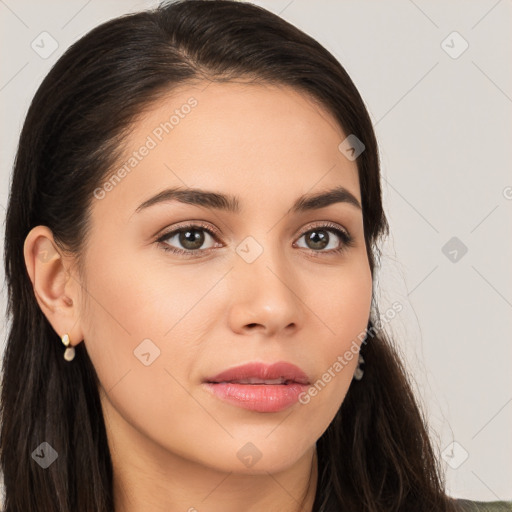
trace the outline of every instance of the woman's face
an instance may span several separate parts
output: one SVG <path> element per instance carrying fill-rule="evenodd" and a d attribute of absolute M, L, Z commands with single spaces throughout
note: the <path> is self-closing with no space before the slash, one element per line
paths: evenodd
<path fill-rule="evenodd" d="M 361 209 L 346 200 L 307 202 L 306 198 L 343 186 L 361 204 L 357 165 L 337 148 L 346 137 L 331 116 L 300 93 L 285 87 L 237 83 L 205 83 L 179 88 L 137 121 L 125 147 L 124 158 L 99 186 L 92 199 L 92 228 L 86 247 L 79 332 L 98 374 L 109 440 L 114 449 L 129 444 L 163 466 L 175 456 L 213 468 L 236 472 L 275 472 L 290 466 L 314 446 L 337 412 L 352 381 L 358 355 L 349 360 L 343 355 L 359 344 L 370 314 L 372 282 L 365 244 Z M 271 364 L 285 361 L 302 369 L 310 385 L 268 383 L 263 372 L 260 383 L 206 384 L 223 371 L 251 363 Z M 186 195 L 147 202 L 167 189 L 179 190 Z M 295 379 L 281 367 L 275 370 L 289 380 Z M 352 246 L 337 231 L 350 233 Z M 171 233 L 190 224 L 195 228 L 176 233 Z M 317 382 L 317 392 L 307 392 Z"/>

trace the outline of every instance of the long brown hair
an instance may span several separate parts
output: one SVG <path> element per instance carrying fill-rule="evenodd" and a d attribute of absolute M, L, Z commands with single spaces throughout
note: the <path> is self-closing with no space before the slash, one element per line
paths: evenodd
<path fill-rule="evenodd" d="M 380 255 L 378 242 L 389 230 L 381 199 L 378 147 L 369 115 L 355 85 L 339 62 L 315 40 L 271 12 L 251 4 L 225 0 L 189 0 L 164 4 L 157 8 L 113 19 L 95 28 L 68 49 L 49 72 L 35 94 L 22 129 L 11 184 L 5 231 L 5 272 L 8 289 L 8 316 L 11 321 L 2 369 L 0 455 L 5 487 L 5 512 L 113 512 L 112 466 L 98 392 L 98 378 L 82 342 L 71 365 L 63 360 L 61 342 L 37 304 L 23 257 L 24 238 L 35 225 L 48 225 L 58 245 L 79 257 L 85 246 L 90 225 L 89 210 L 94 191 L 114 167 L 124 135 L 142 110 L 176 87 L 198 80 L 224 81 L 241 78 L 290 86 L 321 103 L 336 118 L 345 134 L 354 134 L 365 144 L 365 151 L 357 159 L 366 245 L 372 276 Z M 378 313 L 374 300 L 367 341 L 360 348 L 366 363 L 364 379 L 352 383 L 339 411 L 317 443 L 319 476 L 313 512 L 350 511 L 450 512 L 453 501 L 445 495 L 440 468 L 428 435 L 426 421 L 414 397 L 403 365 L 383 331 L 374 328 Z M 43 471 L 29 454 L 45 440 L 59 453 L 56 461 Z M 87 479 L 78 478 L 87 467 Z"/>

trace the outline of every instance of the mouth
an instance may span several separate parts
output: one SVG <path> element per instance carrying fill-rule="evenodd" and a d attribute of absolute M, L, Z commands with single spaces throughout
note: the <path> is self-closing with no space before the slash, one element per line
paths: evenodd
<path fill-rule="evenodd" d="M 254 362 L 231 368 L 224 371 L 214 376 L 207 378 L 204 382 L 211 383 L 234 383 L 252 385 L 284 385 L 292 383 L 305 384 L 309 384 L 309 378 L 303 370 L 294 364 L 282 361 L 268 365 L 264 363 Z"/>
<path fill-rule="evenodd" d="M 203 383 L 206 390 L 221 400 L 237 407 L 257 412 L 278 412 L 288 408 L 298 401 L 298 396 L 309 387 L 309 378 L 299 367 L 286 362 L 280 362 L 269 365 L 256 362 L 229 369 L 213 377 L 207 378 Z"/>
<path fill-rule="evenodd" d="M 281 378 L 273 379 L 261 379 L 255 377 L 249 378 L 236 380 L 232 380 L 226 381 L 227 380 L 214 381 L 216 380 L 206 382 L 212 384 L 227 383 L 233 383 L 247 385 L 288 385 L 293 384 L 298 382 L 293 380 Z"/>

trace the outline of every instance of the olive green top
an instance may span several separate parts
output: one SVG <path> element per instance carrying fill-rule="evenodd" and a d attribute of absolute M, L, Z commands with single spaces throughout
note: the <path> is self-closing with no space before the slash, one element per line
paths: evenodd
<path fill-rule="evenodd" d="M 500 501 L 486 502 L 474 501 L 459 499 L 455 501 L 460 507 L 460 512 L 512 512 L 512 501 Z"/>

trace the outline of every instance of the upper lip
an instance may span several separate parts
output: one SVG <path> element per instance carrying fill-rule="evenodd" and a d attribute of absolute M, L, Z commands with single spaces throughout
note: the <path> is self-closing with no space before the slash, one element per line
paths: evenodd
<path fill-rule="evenodd" d="M 295 365 L 284 361 L 280 361 L 269 365 L 259 362 L 253 362 L 228 369 L 212 377 L 205 379 L 207 383 L 234 382 L 251 378 L 263 380 L 261 381 L 280 379 L 284 382 L 294 382 L 302 384 L 309 384 L 309 379 L 305 372 Z"/>

